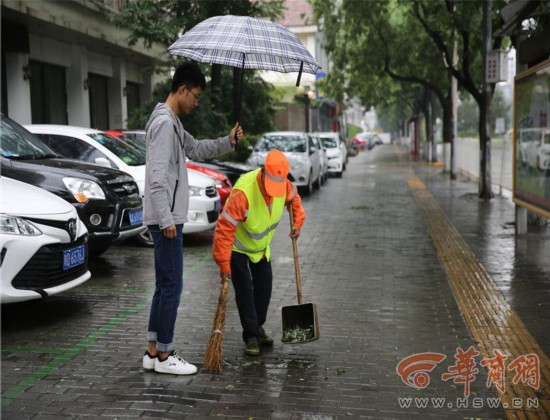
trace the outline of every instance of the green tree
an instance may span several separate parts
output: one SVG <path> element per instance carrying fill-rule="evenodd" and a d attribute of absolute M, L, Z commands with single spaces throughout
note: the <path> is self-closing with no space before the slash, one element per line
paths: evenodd
<path fill-rule="evenodd" d="M 336 73 L 332 80 L 336 94 L 353 93 L 363 100 L 384 100 L 380 97 L 384 90 L 387 97 L 394 98 L 400 87 L 389 80 L 420 84 L 437 96 L 443 109 L 444 139 L 452 135 L 452 126 L 449 122 L 450 89 L 449 76 L 454 76 L 462 88 L 469 92 L 478 104 L 480 117 L 478 128 L 481 145 L 480 177 L 479 196 L 489 199 L 492 195 L 490 185 L 490 139 L 488 125 L 490 106 L 494 85 L 483 84 L 483 50 L 502 48 L 504 38 L 499 36 L 491 39 L 485 35 L 491 27 L 496 30 L 500 24 L 499 10 L 506 4 L 501 0 L 467 1 L 443 0 L 391 0 L 382 2 L 370 1 L 367 8 L 364 2 L 353 0 L 343 0 L 337 3 L 329 0 L 313 0 L 315 14 L 326 33 L 326 48 L 335 64 Z M 455 47 L 459 57 L 453 62 Z"/>
<path fill-rule="evenodd" d="M 112 14 L 111 19 L 118 26 L 130 31 L 129 44 L 134 45 L 141 39 L 147 48 L 156 43 L 162 44 L 167 48 L 184 33 L 200 22 L 210 17 L 222 15 L 244 15 L 274 19 L 281 16 L 284 9 L 284 0 L 141 0 L 129 2 L 119 13 Z M 222 93 L 228 86 L 233 87 L 234 74 L 231 80 L 222 75 L 222 65 L 212 65 L 209 72 L 210 80 L 210 96 L 208 102 L 213 111 L 209 123 L 217 132 L 227 129 L 227 122 L 233 119 L 222 118 L 226 114 L 227 104 L 235 104 L 234 95 L 228 99 Z M 181 59 L 167 56 L 166 68 L 174 67 Z M 243 108 L 247 107 L 244 102 L 254 99 L 254 95 L 245 95 L 243 90 Z M 262 86 L 256 82 L 254 88 L 268 89 L 267 85 Z M 251 127 L 245 119 L 243 126 Z M 231 69 L 235 73 L 241 69 Z"/>

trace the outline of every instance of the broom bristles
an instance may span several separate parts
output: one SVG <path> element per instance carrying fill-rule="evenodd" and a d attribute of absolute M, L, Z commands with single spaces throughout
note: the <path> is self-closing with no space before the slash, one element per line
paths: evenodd
<path fill-rule="evenodd" d="M 208 371 L 212 373 L 221 373 L 223 369 L 222 365 L 223 363 L 223 343 L 222 334 L 215 332 L 211 335 L 209 342 L 204 358 L 204 368 Z"/>
<path fill-rule="evenodd" d="M 224 282 L 220 293 L 217 311 L 215 315 L 213 332 L 212 333 L 204 357 L 203 365 L 206 370 L 212 373 L 221 373 L 223 369 L 223 332 L 225 320 L 227 288 L 227 282 Z"/>

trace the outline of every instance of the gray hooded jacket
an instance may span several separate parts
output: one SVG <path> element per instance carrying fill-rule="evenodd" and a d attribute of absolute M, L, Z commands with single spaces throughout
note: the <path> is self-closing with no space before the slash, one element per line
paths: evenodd
<path fill-rule="evenodd" d="M 187 170 L 185 160 L 186 155 L 192 159 L 202 160 L 215 157 L 221 154 L 234 150 L 228 136 L 212 140 L 204 140 L 198 141 L 185 131 L 180 121 L 166 104 L 159 102 L 152 113 L 146 126 L 146 170 L 144 200 L 143 221 L 144 225 L 158 225 L 163 229 L 173 224 L 181 224 L 186 223 L 189 204 L 189 190 Z"/>

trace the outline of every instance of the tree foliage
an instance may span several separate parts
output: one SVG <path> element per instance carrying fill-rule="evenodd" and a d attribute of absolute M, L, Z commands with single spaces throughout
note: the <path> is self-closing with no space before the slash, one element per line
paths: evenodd
<path fill-rule="evenodd" d="M 111 14 L 111 20 L 119 27 L 129 30 L 130 34 L 128 42 L 132 46 L 141 40 L 146 48 L 150 48 L 154 44 L 161 44 L 167 48 L 188 30 L 207 18 L 222 15 L 243 15 L 273 19 L 281 16 L 284 9 L 284 0 L 141 0 L 129 2 L 119 13 Z M 227 133 L 228 127 L 232 127 L 234 123 L 231 116 L 234 100 L 232 68 L 215 65 L 201 65 L 210 80 L 207 91 L 202 95 L 199 107 L 192 113 L 185 117 L 185 126 L 196 137 L 212 137 Z M 242 94 L 243 126 L 249 134 L 271 128 L 275 110 L 269 92 L 270 86 L 264 82 L 251 69 L 244 72 L 244 82 Z M 165 81 L 156 88 L 154 101 L 146 106 L 143 112 L 134 112 L 129 120 L 129 125 L 141 124 L 157 102 L 164 102 L 169 92 L 169 81 Z M 181 58 L 167 56 L 165 64 L 167 68 L 174 67 L 181 62 Z"/>
<path fill-rule="evenodd" d="M 140 0 L 130 2 L 118 13 L 112 15 L 112 21 L 120 27 L 130 31 L 129 44 L 134 46 L 140 39 L 148 49 L 155 43 L 168 46 L 172 44 L 177 38 L 197 24 L 210 17 L 230 14 L 235 15 L 262 17 L 273 19 L 281 16 L 285 0 L 259 1 L 242 0 Z"/>
<path fill-rule="evenodd" d="M 454 77 L 462 88 L 468 91 L 476 101 L 480 110 L 479 135 L 482 145 L 488 144 L 487 123 L 493 86 L 489 95 L 483 82 L 483 54 L 485 42 L 483 28 L 487 28 L 483 17 L 488 10 L 493 29 L 498 29 L 500 22 L 499 10 L 506 4 L 503 0 L 479 1 L 435 0 L 403 0 L 371 1 L 343 0 L 339 2 L 328 0 L 312 0 L 315 17 L 325 32 L 326 42 L 325 47 L 334 63 L 333 76 L 328 78 L 327 90 L 340 98 L 345 94 L 359 98 L 367 108 L 372 104 L 385 106 L 399 100 L 405 83 L 421 85 L 424 89 L 415 102 L 417 108 L 428 109 L 426 91 L 436 95 L 443 109 L 444 123 L 444 138 L 453 137 L 450 86 L 450 75 Z M 486 156 L 490 159 L 490 154 L 483 149 L 480 174 L 490 180 L 490 171 L 485 170 Z M 493 37 L 491 49 L 497 49 L 503 46 L 504 37 Z M 484 186 L 480 185 L 480 195 L 490 196 L 482 191 L 491 182 L 484 182 Z M 458 53 L 455 62 L 454 51 Z"/>

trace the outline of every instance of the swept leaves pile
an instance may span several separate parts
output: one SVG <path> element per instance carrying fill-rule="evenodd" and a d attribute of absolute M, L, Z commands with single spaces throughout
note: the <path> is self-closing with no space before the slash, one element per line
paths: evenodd
<path fill-rule="evenodd" d="M 289 343 L 306 341 L 311 339 L 314 337 L 314 333 L 313 326 L 309 326 L 308 328 L 303 328 L 297 325 L 293 327 L 288 328 L 283 331 L 282 342 Z"/>

